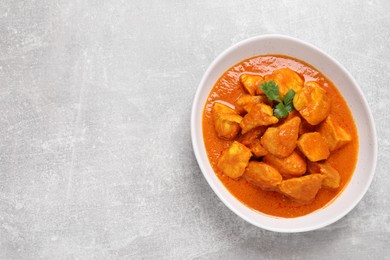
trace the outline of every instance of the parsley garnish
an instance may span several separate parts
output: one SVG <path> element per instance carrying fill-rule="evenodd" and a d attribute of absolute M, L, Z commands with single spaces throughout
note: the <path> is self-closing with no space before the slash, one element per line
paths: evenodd
<path fill-rule="evenodd" d="M 286 94 L 284 98 L 284 101 L 283 102 L 285 107 L 288 112 L 290 112 L 294 109 L 293 104 L 293 99 L 295 95 L 295 91 L 292 89 L 290 89 Z"/>
<path fill-rule="evenodd" d="M 268 98 L 269 99 L 275 101 L 282 102 L 279 97 L 279 89 L 277 85 L 274 81 L 270 80 L 272 81 L 262 83 L 261 86 L 261 90 L 265 93 Z"/>
<path fill-rule="evenodd" d="M 289 112 L 290 112 L 294 109 L 293 104 L 293 100 L 295 93 L 294 89 L 290 89 L 286 94 L 283 101 L 282 102 L 279 96 L 279 90 L 278 86 L 273 80 L 266 82 L 262 83 L 260 87 L 263 92 L 264 92 L 268 99 L 275 101 L 279 102 L 278 103 L 273 109 L 274 113 L 274 116 L 278 118 L 283 118 L 288 116 Z"/>
<path fill-rule="evenodd" d="M 289 113 L 286 108 L 283 104 L 284 103 L 278 103 L 274 108 L 274 116 L 278 118 L 282 118 L 286 117 Z"/>

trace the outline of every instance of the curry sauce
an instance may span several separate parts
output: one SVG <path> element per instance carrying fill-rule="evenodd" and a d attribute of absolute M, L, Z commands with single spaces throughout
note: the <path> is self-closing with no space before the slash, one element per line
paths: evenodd
<path fill-rule="evenodd" d="M 327 205 L 341 193 L 352 177 L 357 160 L 358 146 L 358 139 L 357 130 L 351 113 L 344 99 L 334 84 L 320 72 L 305 62 L 290 57 L 278 55 L 267 55 L 254 57 L 240 62 L 225 72 L 215 84 L 210 93 L 204 108 L 203 117 L 203 133 L 206 151 L 211 165 L 216 175 L 233 196 L 252 209 L 268 215 L 290 218 L 306 215 Z M 334 189 L 321 188 L 311 202 L 305 204 L 295 201 L 276 191 L 264 190 L 248 182 L 246 178 L 238 178 L 234 179 L 227 176 L 216 166 L 224 150 L 231 146 L 234 140 L 227 140 L 219 137 L 216 131 L 212 113 L 213 102 L 220 101 L 235 104 L 240 97 L 247 93 L 240 81 L 240 76 L 244 73 L 264 76 L 282 68 L 289 68 L 303 77 L 305 82 L 316 82 L 324 89 L 331 103 L 329 115 L 339 125 L 349 133 L 351 140 L 340 148 L 332 151 L 326 161 L 339 171 L 340 183 L 338 187 Z"/>

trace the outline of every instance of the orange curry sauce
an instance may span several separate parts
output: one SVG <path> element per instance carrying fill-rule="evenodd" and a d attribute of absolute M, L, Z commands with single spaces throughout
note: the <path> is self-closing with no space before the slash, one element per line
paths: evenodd
<path fill-rule="evenodd" d="M 345 101 L 333 83 L 317 70 L 311 66 L 304 62 L 290 57 L 278 55 L 267 55 L 254 57 L 243 61 L 237 64 L 225 72 L 216 83 L 210 93 L 204 108 L 203 117 L 203 132 L 205 145 L 209 160 L 217 176 L 232 195 L 249 207 L 255 210 L 269 215 L 288 218 L 292 218 L 302 216 L 308 214 L 325 206 L 341 193 L 350 180 L 355 168 L 357 160 L 358 142 L 357 130 L 351 113 Z M 278 192 L 269 191 L 265 191 L 249 183 L 243 177 L 235 180 L 225 175 L 216 168 L 217 162 L 224 149 L 228 148 L 233 141 L 228 141 L 218 138 L 214 126 L 211 110 L 214 101 L 225 101 L 234 105 L 238 98 L 245 93 L 243 88 L 239 80 L 241 73 L 255 73 L 263 76 L 283 67 L 287 67 L 295 71 L 304 77 L 305 81 L 315 81 L 325 88 L 331 101 L 331 109 L 330 113 L 338 122 L 352 137 L 352 141 L 347 144 L 338 150 L 331 152 L 330 156 L 327 160 L 331 165 L 339 171 L 341 179 L 339 188 L 335 190 L 324 189 L 320 189 L 315 199 L 310 204 L 302 204 L 293 201 Z"/>

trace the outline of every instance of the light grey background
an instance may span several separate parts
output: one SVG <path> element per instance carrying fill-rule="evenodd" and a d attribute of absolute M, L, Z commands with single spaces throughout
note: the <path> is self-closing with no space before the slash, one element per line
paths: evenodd
<path fill-rule="evenodd" d="M 118 1 L 82 1 L 66 0 L 26 1 L 4 0 L 0 2 L 0 259 L 86 259 L 133 258 L 274 259 L 281 258 L 304 259 L 383 259 L 390 254 L 390 176 L 388 167 L 390 159 L 389 87 L 390 65 L 390 1 Z M 207 184 L 199 169 L 193 154 L 190 137 L 190 111 L 195 91 L 203 73 L 214 58 L 231 45 L 249 37 L 270 33 L 286 34 L 312 43 L 341 62 L 357 80 L 364 92 L 374 116 L 379 140 L 379 159 L 375 177 L 367 194 L 353 211 L 337 223 L 317 231 L 298 234 L 282 234 L 265 231 L 247 223 L 224 206 Z"/>

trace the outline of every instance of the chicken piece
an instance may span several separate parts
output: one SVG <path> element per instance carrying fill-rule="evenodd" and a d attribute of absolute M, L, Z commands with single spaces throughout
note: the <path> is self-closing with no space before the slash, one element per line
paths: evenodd
<path fill-rule="evenodd" d="M 279 123 L 283 123 L 288 121 L 294 118 L 295 117 L 300 117 L 300 116 L 299 112 L 294 109 L 293 111 L 292 109 L 291 113 L 290 111 L 286 118 L 281 119 Z"/>
<path fill-rule="evenodd" d="M 278 157 L 286 157 L 291 154 L 294 150 L 296 146 L 298 137 L 299 127 L 301 120 L 299 117 L 295 117 L 290 120 L 277 127 L 269 127 L 261 138 L 261 143 L 266 150 L 270 153 Z"/>
<path fill-rule="evenodd" d="M 324 163 L 310 162 L 308 164 L 308 171 L 310 174 L 314 174 L 319 173 L 325 176 L 325 177 L 322 183 L 322 187 L 328 188 L 331 189 L 337 189 L 340 185 L 340 175 L 338 171 L 334 168 L 327 162 Z"/>
<path fill-rule="evenodd" d="M 260 157 L 264 156 L 269 153 L 268 152 L 262 145 L 260 139 L 255 142 L 254 143 L 251 147 L 251 149 L 252 153 L 256 156 L 254 157 Z"/>
<path fill-rule="evenodd" d="M 293 151 L 290 155 L 284 158 L 279 158 L 274 155 L 270 154 L 268 154 L 264 157 L 263 161 L 268 164 L 272 166 L 279 171 L 280 174 L 285 178 L 298 177 L 302 175 L 306 172 L 306 167 L 307 167 L 305 159 L 300 156 L 297 152 Z"/>
<path fill-rule="evenodd" d="M 278 186 L 282 182 L 282 177 L 276 169 L 269 165 L 263 162 L 251 161 L 245 171 L 243 177 L 251 183 L 259 187 L 264 190 L 276 190 Z"/>
<path fill-rule="evenodd" d="M 304 133 L 314 132 L 316 130 L 317 126 L 314 126 L 310 124 L 305 120 L 302 120 L 301 123 L 299 131 L 299 135 L 306 134 Z M 296 111 L 295 109 L 294 111 Z"/>
<path fill-rule="evenodd" d="M 241 129 L 240 126 L 240 122 L 242 121 L 242 117 L 232 108 L 224 104 L 215 101 L 212 108 L 212 112 L 214 121 L 214 126 L 218 137 L 228 140 L 232 140 L 236 138 Z"/>
<path fill-rule="evenodd" d="M 251 130 L 251 129 L 255 128 L 259 126 L 265 126 L 277 123 L 280 120 L 274 116 L 273 115 L 273 111 L 271 107 L 267 105 L 263 104 L 255 104 L 250 111 L 250 112 L 246 114 L 240 124 L 240 125 L 242 129 L 242 134 L 244 134 Z"/>
<path fill-rule="evenodd" d="M 263 77 L 259 76 L 260 75 L 246 74 L 245 73 L 240 75 L 240 81 L 244 87 L 247 92 L 251 95 L 260 94 L 264 94 L 264 93 L 260 88 L 261 83 L 264 81 Z"/>
<path fill-rule="evenodd" d="M 346 130 L 339 126 L 335 120 L 330 116 L 328 116 L 326 120 L 322 123 L 319 129 L 319 131 L 323 137 L 328 146 L 330 151 L 333 151 L 338 149 L 352 140 L 351 136 L 346 132 Z"/>
<path fill-rule="evenodd" d="M 259 140 L 266 130 L 266 128 L 265 126 L 261 126 L 255 128 L 240 136 L 237 141 L 243 144 L 248 147 L 251 147 L 255 141 Z"/>
<path fill-rule="evenodd" d="M 312 125 L 317 125 L 327 117 L 330 111 L 330 101 L 324 89 L 319 86 L 316 82 L 307 82 L 301 90 L 296 93 L 293 100 L 293 104 L 295 108 L 308 123 Z"/>
<path fill-rule="evenodd" d="M 219 159 L 216 167 L 226 175 L 232 178 L 237 178 L 241 176 L 244 172 L 252 155 L 250 149 L 238 142 L 234 141 L 229 148 L 225 149 Z"/>
<path fill-rule="evenodd" d="M 303 203 L 309 203 L 314 199 L 318 192 L 321 187 L 323 179 L 326 177 L 321 174 L 312 174 L 304 176 L 300 177 L 294 178 L 282 181 L 279 187 L 279 191 L 283 194 L 289 197 L 298 202 Z"/>
<path fill-rule="evenodd" d="M 328 158 L 330 154 L 328 146 L 323 138 L 320 133 L 316 132 L 312 132 L 310 133 L 306 133 L 300 136 L 298 140 L 297 144 L 300 150 L 309 160 L 313 162 L 323 160 Z"/>
<path fill-rule="evenodd" d="M 284 68 L 273 71 L 271 75 L 266 75 L 265 77 L 265 81 L 273 80 L 278 86 L 279 88 L 279 96 L 281 100 L 283 100 L 285 96 L 290 89 L 292 89 L 296 92 L 300 91 L 303 87 L 304 82 L 302 77 L 294 71 L 288 68 Z"/>
<path fill-rule="evenodd" d="M 269 101 L 267 97 L 264 95 L 256 96 L 252 96 L 248 94 L 244 94 L 238 99 L 236 103 L 238 107 L 243 108 L 246 112 L 250 112 L 251 108 L 256 104 L 265 103 L 265 104 L 269 103 Z M 271 104 L 267 104 L 269 105 Z"/>
<path fill-rule="evenodd" d="M 261 146 L 260 138 L 265 131 L 267 127 L 261 126 L 251 130 L 244 134 L 239 137 L 238 141 L 246 146 L 251 149 L 252 153 L 257 157 L 261 157 L 267 154 L 268 152 L 264 149 L 262 145 Z"/>

